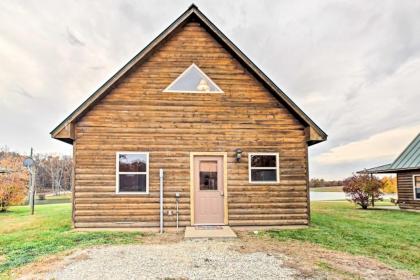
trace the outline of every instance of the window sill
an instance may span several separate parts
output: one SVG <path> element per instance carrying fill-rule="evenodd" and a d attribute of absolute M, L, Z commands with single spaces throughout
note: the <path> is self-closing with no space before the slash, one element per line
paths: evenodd
<path fill-rule="evenodd" d="M 281 182 L 279 181 L 249 181 L 249 184 L 257 185 L 266 184 L 272 184 L 270 185 L 278 184 Z"/>
<path fill-rule="evenodd" d="M 145 195 L 149 195 L 149 192 L 117 192 L 114 194 L 119 195 L 142 195 L 140 196 Z"/>

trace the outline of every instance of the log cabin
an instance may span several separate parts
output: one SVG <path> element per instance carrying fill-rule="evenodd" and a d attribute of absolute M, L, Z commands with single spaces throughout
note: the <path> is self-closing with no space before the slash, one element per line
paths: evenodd
<path fill-rule="evenodd" d="M 73 145 L 74 169 L 72 220 L 74 228 L 133 228 L 150 229 L 184 227 L 192 225 L 228 225 L 234 227 L 279 227 L 308 225 L 310 218 L 308 182 L 308 146 L 327 140 L 327 135 L 193 4 L 166 29 L 94 93 L 51 132 L 51 137 Z"/>
<path fill-rule="evenodd" d="M 392 163 L 387 164 L 359 171 L 358 173 L 373 174 L 389 174 L 393 173 L 397 175 L 397 182 L 398 204 L 399 208 L 405 210 L 413 210 L 417 211 L 420 210 L 420 132 Z"/>

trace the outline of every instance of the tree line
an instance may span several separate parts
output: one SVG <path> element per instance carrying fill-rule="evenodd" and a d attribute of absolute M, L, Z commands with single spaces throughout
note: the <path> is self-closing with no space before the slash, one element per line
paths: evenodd
<path fill-rule="evenodd" d="M 14 204 L 18 204 L 24 201 L 27 196 L 28 188 L 28 182 L 29 174 L 25 167 L 23 167 L 23 160 L 27 157 L 16 152 L 11 151 L 6 147 L 0 147 L 0 211 L 5 210 L 10 203 Z M 32 157 L 35 162 L 35 187 L 36 193 L 40 194 L 51 193 L 57 195 L 64 191 L 70 191 L 71 189 L 73 172 L 72 174 L 73 161 L 71 156 L 51 154 L 37 154 Z"/>
<path fill-rule="evenodd" d="M 341 186 L 343 185 L 343 181 L 341 180 L 325 180 L 321 178 L 311 178 L 309 182 L 309 187 L 311 188 L 328 187 Z"/>

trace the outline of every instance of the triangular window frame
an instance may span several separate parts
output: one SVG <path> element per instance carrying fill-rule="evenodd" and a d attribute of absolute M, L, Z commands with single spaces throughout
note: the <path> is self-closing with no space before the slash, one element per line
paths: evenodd
<path fill-rule="evenodd" d="M 188 68 L 184 70 L 181 74 L 164 89 L 163 92 L 182 93 L 211 93 L 209 94 L 218 93 L 224 93 L 218 85 L 209 77 L 194 63 L 192 63 Z M 192 68 L 196 69 L 200 74 L 206 78 L 208 82 L 212 83 L 212 86 L 217 90 L 207 91 L 203 91 L 195 90 L 197 91 L 191 90 L 171 90 L 170 88 L 186 75 Z"/>

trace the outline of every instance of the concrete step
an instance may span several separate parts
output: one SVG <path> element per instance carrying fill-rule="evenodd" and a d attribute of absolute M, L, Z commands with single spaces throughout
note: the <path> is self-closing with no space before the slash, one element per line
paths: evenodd
<path fill-rule="evenodd" d="M 186 227 L 185 232 L 184 238 L 187 239 L 228 239 L 237 238 L 237 237 L 233 230 L 228 226 L 195 226 L 191 227 Z"/>

